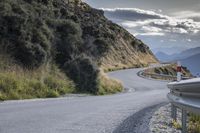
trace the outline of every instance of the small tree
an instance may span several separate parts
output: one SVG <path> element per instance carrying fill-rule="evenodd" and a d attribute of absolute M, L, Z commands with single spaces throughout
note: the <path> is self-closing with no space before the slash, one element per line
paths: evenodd
<path fill-rule="evenodd" d="M 83 56 L 78 57 L 71 61 L 65 63 L 64 69 L 66 73 L 76 84 L 76 86 L 78 90 L 78 92 L 88 92 L 93 94 L 97 94 L 98 90 L 98 79 L 99 70 L 95 63 L 88 57 L 85 55 L 81 55 Z"/>
<path fill-rule="evenodd" d="M 75 6 L 78 6 L 79 2 L 79 0 L 74 0 L 75 4 Z"/>

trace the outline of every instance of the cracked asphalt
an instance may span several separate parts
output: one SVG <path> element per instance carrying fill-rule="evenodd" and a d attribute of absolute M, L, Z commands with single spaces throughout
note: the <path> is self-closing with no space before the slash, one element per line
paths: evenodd
<path fill-rule="evenodd" d="M 148 131 L 148 127 L 146 130 L 143 130 L 138 123 L 145 122 L 137 119 L 148 119 L 153 107 L 158 107 L 156 106 L 168 101 L 166 95 L 169 91 L 166 86 L 167 82 L 152 80 L 145 79 L 138 76 L 137 77 L 137 73 L 143 69 L 131 69 L 127 70 L 121 70 L 107 74 L 111 77 L 122 81 L 124 86 L 128 91 L 119 94 L 102 96 L 69 96 L 61 98 L 49 99 L 24 100 L 18 101 L 8 101 L 0 103 L 0 133 L 142 133 Z M 143 118 L 147 114 L 148 118 Z"/>

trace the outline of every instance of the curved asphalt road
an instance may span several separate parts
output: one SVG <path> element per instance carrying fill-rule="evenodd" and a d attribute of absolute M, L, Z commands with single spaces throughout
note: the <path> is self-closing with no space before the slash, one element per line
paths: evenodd
<path fill-rule="evenodd" d="M 129 92 L 114 95 L 100 96 L 74 96 L 62 98 L 52 99 L 48 99 L 16 101 L 9 101 L 0 103 L 0 133 L 106 133 L 117 132 L 120 125 L 124 125 L 121 123 L 126 123 L 126 120 L 131 117 L 138 112 L 142 110 L 147 110 L 143 108 L 145 108 L 159 104 L 167 101 L 166 94 L 168 93 L 168 89 L 166 87 L 166 82 L 144 79 L 137 76 L 137 72 L 143 69 L 132 69 L 128 70 L 123 70 L 109 73 L 110 77 L 116 78 L 122 81 L 125 88 L 129 88 Z M 128 128 L 132 125 L 129 122 L 129 126 Z M 130 129 L 128 132 L 132 132 Z"/>

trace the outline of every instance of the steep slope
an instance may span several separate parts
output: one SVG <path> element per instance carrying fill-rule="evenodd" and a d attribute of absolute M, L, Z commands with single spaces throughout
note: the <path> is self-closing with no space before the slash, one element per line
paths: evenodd
<path fill-rule="evenodd" d="M 103 11 L 94 9 L 89 7 L 87 4 L 81 3 L 80 3 L 77 10 L 75 11 L 77 15 L 81 22 L 81 26 L 83 30 L 83 37 L 86 43 L 85 44 L 86 51 L 92 51 L 89 53 L 90 57 L 94 57 L 96 61 L 97 58 L 100 63 L 100 66 L 105 69 L 110 68 L 120 68 L 125 67 L 142 66 L 152 62 L 157 62 L 157 61 L 147 46 L 141 41 L 132 36 L 132 35 L 125 30 L 119 26 L 106 19 L 103 15 Z"/>
<path fill-rule="evenodd" d="M 109 86 L 109 82 L 105 84 L 105 76 L 102 76 L 100 69 L 106 70 L 109 69 L 116 69 L 130 67 L 138 67 L 157 62 L 154 56 L 147 46 L 141 41 L 137 39 L 122 28 L 108 20 L 104 16 L 103 11 L 91 8 L 90 6 L 78 0 L 1 0 L 0 5 L 0 50 L 15 60 L 16 64 L 25 69 L 34 70 L 47 65 L 56 64 L 68 77 L 74 81 L 79 92 L 87 92 L 95 94 L 100 93 L 104 93 L 105 90 L 110 92 L 104 88 L 118 88 L 113 85 Z"/>

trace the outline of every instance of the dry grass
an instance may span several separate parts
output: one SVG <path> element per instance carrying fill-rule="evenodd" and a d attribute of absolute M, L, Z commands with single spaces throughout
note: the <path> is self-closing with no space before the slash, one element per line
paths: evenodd
<path fill-rule="evenodd" d="M 190 116 L 189 129 L 189 133 L 200 133 L 200 116 L 198 115 L 191 114 Z"/>
<path fill-rule="evenodd" d="M 189 120 L 188 129 L 188 133 L 200 133 L 200 116 L 198 115 L 193 114 L 189 114 Z M 172 124 L 175 129 L 181 129 L 182 127 L 180 123 L 176 121 L 173 121 Z"/>
<path fill-rule="evenodd" d="M 1 59 L 0 64 L 0 100 L 22 99 L 38 98 L 53 97 L 57 97 L 61 95 L 63 95 L 67 93 L 72 93 L 74 90 L 74 84 L 54 65 L 49 65 L 43 66 L 35 70 L 29 70 L 21 68 L 18 64 L 17 66 L 10 57 L 1 55 L 0 58 Z"/>
<path fill-rule="evenodd" d="M 101 72 L 99 78 L 99 89 L 97 93 L 98 95 L 102 95 L 115 93 L 120 92 L 123 90 L 123 87 L 120 81 L 113 79 L 108 78 L 103 72 Z"/>
<path fill-rule="evenodd" d="M 180 123 L 174 120 L 172 122 L 172 126 L 176 129 L 180 130 L 182 127 Z"/>
<path fill-rule="evenodd" d="M 55 65 L 50 65 L 50 63 L 42 66 L 40 68 L 32 70 L 25 69 L 20 66 L 16 64 L 12 58 L 6 55 L 0 55 L 0 100 L 9 100 L 26 99 L 39 98 L 54 97 L 58 97 L 67 93 L 76 93 L 77 91 L 73 82 L 66 77 L 66 75 Z M 112 94 L 113 93 L 121 92 L 123 88 L 121 83 L 119 81 L 112 79 L 108 78 L 102 71 L 99 73 L 98 80 L 98 91 L 95 93 L 98 95 Z"/>
<path fill-rule="evenodd" d="M 146 70 L 145 72 L 155 74 L 162 74 L 166 75 L 175 76 L 177 75 L 176 68 L 177 67 L 176 64 L 170 64 L 172 65 L 168 65 L 163 67 L 154 68 Z M 191 77 L 192 75 L 188 69 L 184 67 L 183 67 L 182 71 L 183 75 L 187 77 Z"/>
<path fill-rule="evenodd" d="M 112 67 L 106 68 L 108 67 L 103 67 L 101 68 L 105 71 L 103 72 L 110 72 L 120 70 L 128 69 L 137 68 L 146 67 L 149 65 L 147 64 L 141 64 L 139 65 L 125 65 L 127 66 L 123 65 L 117 65 Z"/>

